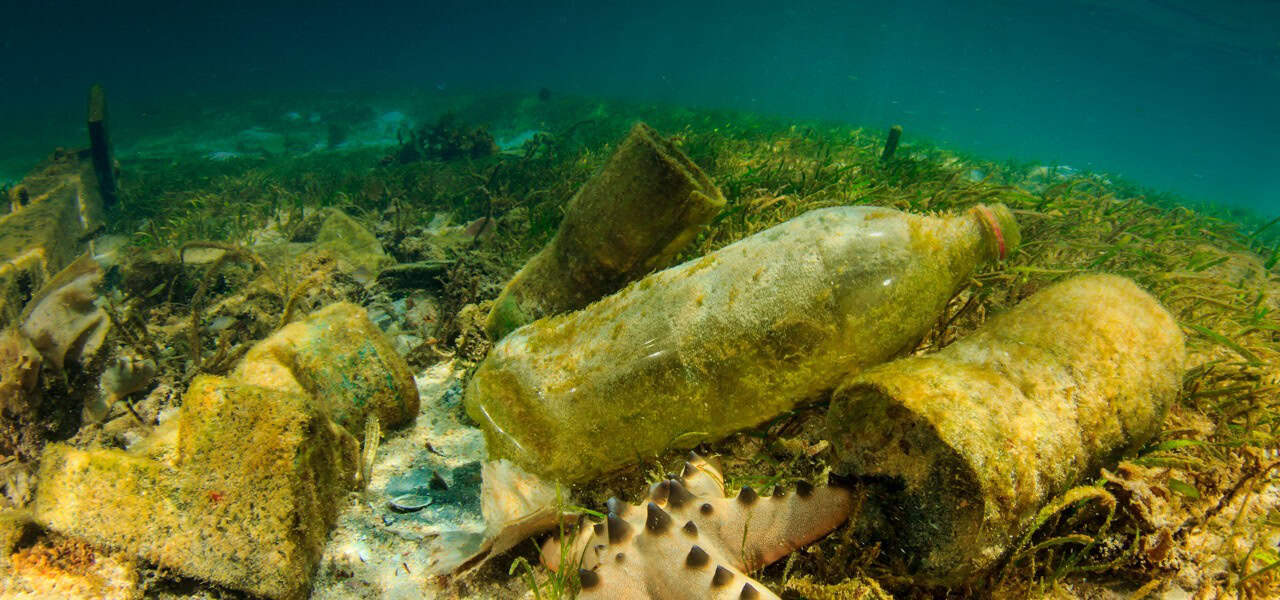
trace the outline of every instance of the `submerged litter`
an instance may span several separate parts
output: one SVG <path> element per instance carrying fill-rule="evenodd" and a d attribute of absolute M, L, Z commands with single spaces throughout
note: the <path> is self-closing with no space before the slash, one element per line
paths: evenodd
<path fill-rule="evenodd" d="M 927 217 L 872 206 L 817 209 L 696 259 L 649 276 L 581 310 L 537 321 L 518 329 L 497 343 L 468 383 L 467 412 L 485 431 L 492 456 L 506 458 L 541 477 L 579 483 L 672 448 L 689 448 L 765 422 L 829 390 L 847 373 L 883 362 L 907 350 L 932 327 L 954 293 L 982 263 L 998 260 L 1018 247 L 1018 225 L 1006 207 L 979 207 L 959 216 Z"/>
<path fill-rule="evenodd" d="M 902 557 L 910 575 L 918 581 L 947 585 L 972 584 L 1015 545 L 1044 505 L 1098 469 L 1144 446 L 1157 432 L 1181 385 L 1185 360 L 1184 337 L 1175 319 L 1152 297 L 1128 279 L 1104 274 L 1072 278 L 1036 293 L 1006 313 L 994 317 L 969 336 L 936 353 L 902 359 L 848 378 L 833 395 L 827 418 L 827 434 L 846 474 L 868 482 L 870 511 L 881 521 L 868 524 L 886 551 Z"/>
<path fill-rule="evenodd" d="M 423 129 L 375 174 L 305 175 L 308 184 L 340 198 L 345 209 L 303 207 L 247 227 L 246 245 L 204 243 L 121 258 L 104 247 L 89 249 L 122 270 L 71 287 L 93 326 L 74 336 L 83 315 L 55 320 L 75 342 L 40 354 L 12 329 L 0 341 L 0 408 L 27 421 L 64 395 L 93 418 L 127 395 L 108 424 L 84 424 L 74 438 L 46 447 L 34 516 L 0 512 L 0 565 L 12 554 L 24 578 L 38 572 L 25 557 L 90 548 L 100 565 L 128 564 L 103 580 L 135 596 L 156 565 L 194 579 L 271 597 L 376 598 L 525 595 L 524 579 L 504 578 L 543 541 L 543 567 L 530 566 L 530 579 L 590 596 L 702 597 L 712 590 L 764 598 L 789 590 L 808 596 L 882 592 L 850 564 L 919 593 L 934 584 L 972 584 L 1000 564 L 1028 569 L 1000 579 L 1022 583 L 1083 564 L 1113 572 L 1159 573 L 1191 551 L 1177 545 L 1265 515 L 1275 503 L 1264 453 L 1221 444 L 1221 431 L 1244 432 L 1230 443 L 1250 446 L 1268 421 L 1255 414 L 1275 380 L 1267 319 L 1275 309 L 1269 261 L 1248 251 L 1261 247 L 1187 211 L 1165 214 L 1139 200 L 1104 195 L 1081 201 L 1082 175 L 1062 166 L 1030 173 L 914 150 L 876 161 L 872 142 L 846 132 L 815 156 L 796 135 L 758 144 L 688 128 L 671 141 L 642 126 L 607 160 L 609 143 L 581 141 L 613 128 L 604 109 L 551 135 L 519 125 L 503 140 L 449 117 Z M 302 110 L 271 126 L 309 128 L 287 145 L 272 127 L 236 126 L 245 145 L 223 159 L 357 147 L 376 128 L 400 127 L 403 116 L 355 106 L 351 112 Z M 565 276 L 577 300 L 557 307 L 514 285 L 496 305 L 485 302 L 525 255 L 554 235 L 542 282 Z M 1198 346 L 1180 402 L 1179 324 L 1134 285 L 1111 276 L 1074 279 L 1032 295 L 1049 281 L 1100 268 L 1129 272 L 1166 302 Z M 1196 562 L 1210 588 L 1233 580 L 1265 597 L 1269 558 L 1244 545 L 1239 576 Z M 34 488 L 32 461 L 0 456 L 5 500 L 23 507 Z M 830 208 L 850 201 L 942 212 L 1003 199 L 1017 209 L 924 218 L 878 208 Z M 268 174 L 245 185 L 244 218 L 253 223 L 262 189 L 288 204 L 293 184 Z M 702 442 L 726 457 L 728 469 L 694 456 L 680 474 L 659 475 L 678 449 Z M 672 189 L 699 213 L 663 222 L 653 209 Z M 1187 455 L 1207 447 L 1240 463 L 1195 472 Z M 834 214 L 874 223 L 849 257 L 835 251 L 854 241 Z M 1108 468 L 1151 438 L 1171 403 L 1169 438 L 1155 438 L 1134 461 Z M 1199 397 L 1244 416 L 1221 424 L 1195 409 Z M 73 380 L 77 364 L 89 374 L 73 396 L 50 386 L 56 371 Z M 1103 513 L 1076 501 L 1091 498 L 1110 511 L 1095 537 L 1071 534 Z M 481 325 L 494 314 L 504 337 L 471 376 L 488 346 Z M 695 156 L 736 195 L 727 200 L 683 151 Z M 595 212 L 562 201 L 584 180 L 577 200 L 598 194 Z M 784 485 L 724 490 L 724 477 Z M 826 479 L 828 468 L 851 477 L 817 489 L 797 481 Z M 638 190 L 635 214 L 624 219 L 617 199 Z M 978 270 L 978 263 L 1011 254 L 1007 270 Z M 1019 253 L 1012 213 L 1034 240 Z M 682 252 L 703 256 L 647 278 Z M 993 182 L 1015 182 L 1046 193 L 1033 198 Z M 819 401 L 840 382 L 823 427 Z M 638 504 L 601 498 L 646 489 Z M 11 193 L 21 217 L 31 187 Z M 1235 240 L 1228 256 L 1204 236 Z M 1100 472 L 1099 487 L 1069 488 Z M 536 152 L 509 152 L 536 138 Z M 787 555 L 787 566 L 759 570 Z"/>

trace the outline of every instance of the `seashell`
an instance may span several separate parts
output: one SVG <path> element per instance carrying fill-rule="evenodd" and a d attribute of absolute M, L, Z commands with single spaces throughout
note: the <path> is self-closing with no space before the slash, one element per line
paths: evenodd
<path fill-rule="evenodd" d="M 392 510 L 396 512 L 406 513 L 419 511 L 428 506 L 432 503 L 432 499 L 429 495 L 413 493 L 395 496 L 389 501 L 389 505 Z"/>

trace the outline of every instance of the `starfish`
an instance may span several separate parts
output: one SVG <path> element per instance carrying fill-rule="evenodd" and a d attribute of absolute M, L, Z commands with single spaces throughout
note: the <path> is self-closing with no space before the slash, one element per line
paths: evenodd
<path fill-rule="evenodd" d="M 604 522 L 585 527 L 564 547 L 554 538 L 542 547 L 542 562 L 553 571 L 559 569 L 562 559 L 573 560 L 581 557 L 578 571 L 582 600 L 600 599 L 619 600 L 641 599 L 674 600 L 710 598 L 777 599 L 764 585 L 747 575 L 826 535 L 848 518 L 854 501 L 849 490 L 839 485 L 816 487 L 802 481 L 791 495 L 777 487 L 771 496 L 762 496 L 750 487 L 743 487 L 734 498 L 726 498 L 721 470 L 692 452 L 681 473 L 651 485 L 648 501 L 634 506 L 612 498 L 607 503 L 608 515 Z"/>

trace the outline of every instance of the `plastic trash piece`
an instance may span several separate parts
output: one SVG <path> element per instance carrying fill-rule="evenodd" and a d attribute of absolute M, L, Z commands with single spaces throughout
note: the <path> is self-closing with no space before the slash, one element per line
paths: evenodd
<path fill-rule="evenodd" d="M 511 279 L 495 302 L 485 326 L 492 339 L 499 339 L 518 327 L 539 318 L 578 309 L 655 270 L 669 266 L 675 257 L 722 208 L 725 200 L 716 186 L 681 150 L 644 123 L 637 123 L 603 168 L 580 188 L 569 204 L 556 236 Z"/>
<path fill-rule="evenodd" d="M 943 217 L 920 216 L 878 207 L 836 207 L 812 211 L 703 257 L 651 275 L 580 311 L 533 322 L 497 343 L 470 382 L 466 398 L 467 411 L 485 431 L 491 457 L 509 459 L 534 474 L 565 481 L 582 481 L 672 447 L 687 448 L 763 422 L 833 387 L 851 371 L 878 364 L 912 348 L 931 327 L 955 292 L 979 265 L 1007 253 L 1019 243 L 1018 227 L 1007 207 L 977 207 L 962 215 Z"/>
<path fill-rule="evenodd" d="M 827 419 L 829 440 L 849 475 L 871 483 L 868 505 L 873 515 L 869 534 L 883 542 L 886 552 L 897 553 L 920 582 L 954 586 L 979 576 L 1011 547 L 1046 502 L 1120 456 L 1135 451 L 1159 431 L 1165 412 L 1180 389 L 1185 357 L 1183 333 L 1175 320 L 1156 300 L 1127 279 L 1106 274 L 1076 277 L 1036 293 L 1006 313 L 991 319 L 973 334 L 936 353 L 894 361 L 851 377 L 834 392 Z"/>

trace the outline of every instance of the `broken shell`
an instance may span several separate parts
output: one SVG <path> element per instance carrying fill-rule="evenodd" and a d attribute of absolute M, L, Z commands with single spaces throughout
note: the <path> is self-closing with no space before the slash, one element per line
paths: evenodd
<path fill-rule="evenodd" d="M 419 511 L 432 503 L 432 499 L 429 495 L 411 493 L 394 497 L 389 502 L 389 506 L 393 511 L 405 513 Z"/>

